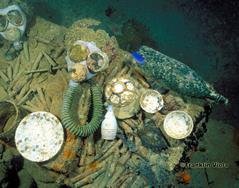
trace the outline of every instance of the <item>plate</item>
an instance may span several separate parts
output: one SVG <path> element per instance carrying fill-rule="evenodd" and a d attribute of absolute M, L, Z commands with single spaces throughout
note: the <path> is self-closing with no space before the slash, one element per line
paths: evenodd
<path fill-rule="evenodd" d="M 193 121 L 190 115 L 183 111 L 171 111 L 166 117 L 163 124 L 164 128 L 165 131 L 167 135 L 175 139 L 183 139 L 190 135 L 193 129 Z"/>
<path fill-rule="evenodd" d="M 57 154 L 61 148 L 64 141 L 64 131 L 62 125 L 58 119 L 52 114 L 48 112 L 34 112 L 24 117 L 17 128 L 15 135 L 15 141 L 17 149 L 23 157 L 31 161 L 37 162 L 41 162 L 49 160 Z"/>
<path fill-rule="evenodd" d="M 164 105 L 163 97 L 162 96 L 158 91 L 150 89 L 148 89 L 141 95 L 140 100 L 140 105 L 143 110 L 149 113 L 155 113 L 162 109 Z"/>

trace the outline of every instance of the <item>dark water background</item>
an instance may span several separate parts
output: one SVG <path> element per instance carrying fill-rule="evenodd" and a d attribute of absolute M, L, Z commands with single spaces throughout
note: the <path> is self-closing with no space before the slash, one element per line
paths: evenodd
<path fill-rule="evenodd" d="M 133 50 L 143 44 L 151 46 L 170 56 L 175 58 L 187 64 L 201 75 L 219 91 L 230 99 L 230 103 L 227 107 L 219 106 L 215 108 L 212 117 L 226 122 L 232 125 L 237 126 L 239 118 L 239 99 L 238 95 L 239 87 L 238 79 L 239 65 L 239 11 L 239 1 L 235 0 L 161 0 L 69 0 L 29 0 L 29 3 L 33 5 L 35 9 L 35 14 L 60 25 L 69 26 L 76 20 L 84 18 L 93 18 L 102 21 L 101 27 L 111 34 L 116 36 L 121 47 L 127 50 Z"/>

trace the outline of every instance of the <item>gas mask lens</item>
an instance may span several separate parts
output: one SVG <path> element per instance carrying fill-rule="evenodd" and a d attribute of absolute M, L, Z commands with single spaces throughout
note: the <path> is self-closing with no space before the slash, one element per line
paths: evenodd
<path fill-rule="evenodd" d="M 87 65 L 89 70 L 93 72 L 99 72 L 102 68 L 104 65 L 104 59 L 102 55 L 96 52 L 94 52 L 90 54 L 87 61 Z"/>
<path fill-rule="evenodd" d="M 8 12 L 7 15 L 8 19 L 10 23 L 16 26 L 22 26 L 24 24 L 24 20 L 22 15 L 20 11 L 18 10 L 12 10 Z"/>
<path fill-rule="evenodd" d="M 71 47 L 69 54 L 70 61 L 71 59 L 74 62 L 80 62 L 86 60 L 87 57 L 89 53 L 89 50 L 87 46 L 79 44 L 76 45 L 72 46 L 74 47 Z"/>
<path fill-rule="evenodd" d="M 7 28 L 8 24 L 8 20 L 7 20 L 6 16 L 2 15 L 0 15 L 0 32 L 4 32 Z"/>

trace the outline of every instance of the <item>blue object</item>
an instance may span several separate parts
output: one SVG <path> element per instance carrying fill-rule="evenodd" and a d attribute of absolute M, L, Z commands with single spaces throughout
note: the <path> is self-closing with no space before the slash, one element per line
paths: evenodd
<path fill-rule="evenodd" d="M 145 61 L 144 63 L 144 57 L 138 53 L 136 52 L 132 52 L 131 54 L 135 61 L 141 65 L 144 65 Z"/>

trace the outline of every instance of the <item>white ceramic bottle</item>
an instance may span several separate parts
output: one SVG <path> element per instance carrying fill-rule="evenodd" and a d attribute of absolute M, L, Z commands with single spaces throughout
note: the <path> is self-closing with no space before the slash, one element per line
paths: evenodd
<path fill-rule="evenodd" d="M 116 136 L 117 130 L 117 122 L 116 118 L 114 114 L 112 105 L 109 105 L 107 109 L 107 114 L 106 112 L 105 117 L 101 125 L 101 131 L 102 139 L 109 140 L 114 140 Z"/>

